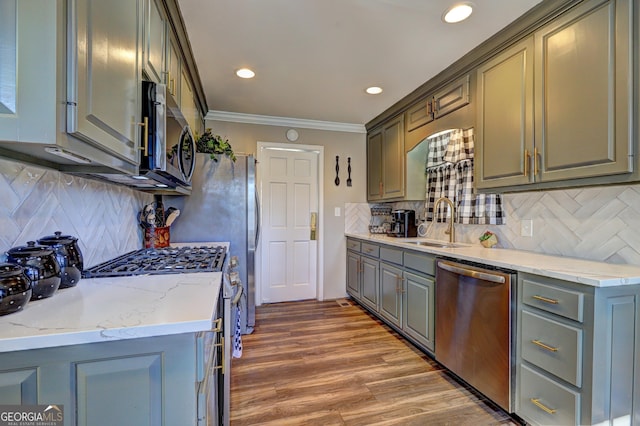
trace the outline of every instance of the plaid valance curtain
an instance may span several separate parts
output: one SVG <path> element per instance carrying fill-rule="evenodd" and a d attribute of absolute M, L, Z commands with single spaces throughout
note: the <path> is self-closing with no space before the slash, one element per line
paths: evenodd
<path fill-rule="evenodd" d="M 434 213 L 434 205 L 436 200 L 441 197 L 448 197 L 456 207 L 456 222 L 466 224 L 505 224 L 505 217 L 500 194 L 475 194 L 473 183 L 473 159 L 474 155 L 473 134 L 473 129 L 455 129 L 432 136 L 426 140 L 429 146 L 426 164 L 427 182 L 426 205 L 427 219 L 438 222 L 445 222 L 451 215 L 449 206 L 444 202 L 439 205 L 438 211 Z"/>

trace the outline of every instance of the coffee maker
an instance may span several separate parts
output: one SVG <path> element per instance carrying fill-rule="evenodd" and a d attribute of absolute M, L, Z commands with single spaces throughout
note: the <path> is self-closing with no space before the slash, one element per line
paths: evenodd
<path fill-rule="evenodd" d="M 393 221 L 391 225 L 391 230 L 387 234 L 388 236 L 405 238 L 417 236 L 417 228 L 415 222 L 415 210 L 407 210 L 401 209 L 392 211 L 392 217 Z"/>

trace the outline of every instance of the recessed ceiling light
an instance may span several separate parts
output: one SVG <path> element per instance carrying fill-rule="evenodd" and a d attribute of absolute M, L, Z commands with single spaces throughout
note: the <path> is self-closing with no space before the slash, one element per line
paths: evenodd
<path fill-rule="evenodd" d="M 255 76 L 255 72 L 250 69 L 246 68 L 241 68 L 236 71 L 236 74 L 238 77 L 247 79 L 252 78 Z"/>
<path fill-rule="evenodd" d="M 371 86 L 373 87 L 369 87 L 366 89 L 366 93 L 375 95 L 378 94 L 382 93 L 383 89 L 379 87 L 375 86 Z"/>
<path fill-rule="evenodd" d="M 463 3 L 459 3 L 452 6 L 445 11 L 442 18 L 446 23 L 457 23 L 462 21 L 468 18 L 471 14 L 473 10 L 473 4 L 469 2 L 465 2 Z"/>

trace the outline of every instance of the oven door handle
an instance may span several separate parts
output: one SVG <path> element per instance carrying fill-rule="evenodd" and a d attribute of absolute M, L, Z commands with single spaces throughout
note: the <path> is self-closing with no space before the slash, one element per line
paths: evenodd
<path fill-rule="evenodd" d="M 469 269 L 444 261 L 437 261 L 438 268 L 457 274 L 481 280 L 490 282 L 502 284 L 506 282 L 505 276 L 474 270 L 476 269 Z"/>

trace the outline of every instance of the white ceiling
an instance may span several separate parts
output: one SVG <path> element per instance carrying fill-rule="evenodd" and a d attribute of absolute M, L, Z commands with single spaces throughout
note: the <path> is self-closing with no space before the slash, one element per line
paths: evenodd
<path fill-rule="evenodd" d="M 458 24 L 445 24 L 441 19 L 443 11 L 457 0 L 178 0 L 182 12 L 210 111 L 217 111 L 344 123 L 363 124 L 369 121 L 538 3 L 541 0 L 475 0 L 475 11 L 468 20 Z M 255 79 L 243 80 L 235 76 L 235 69 L 248 66 L 256 72 Z M 385 92 L 376 96 L 366 94 L 363 89 L 372 85 L 382 86 Z"/>

